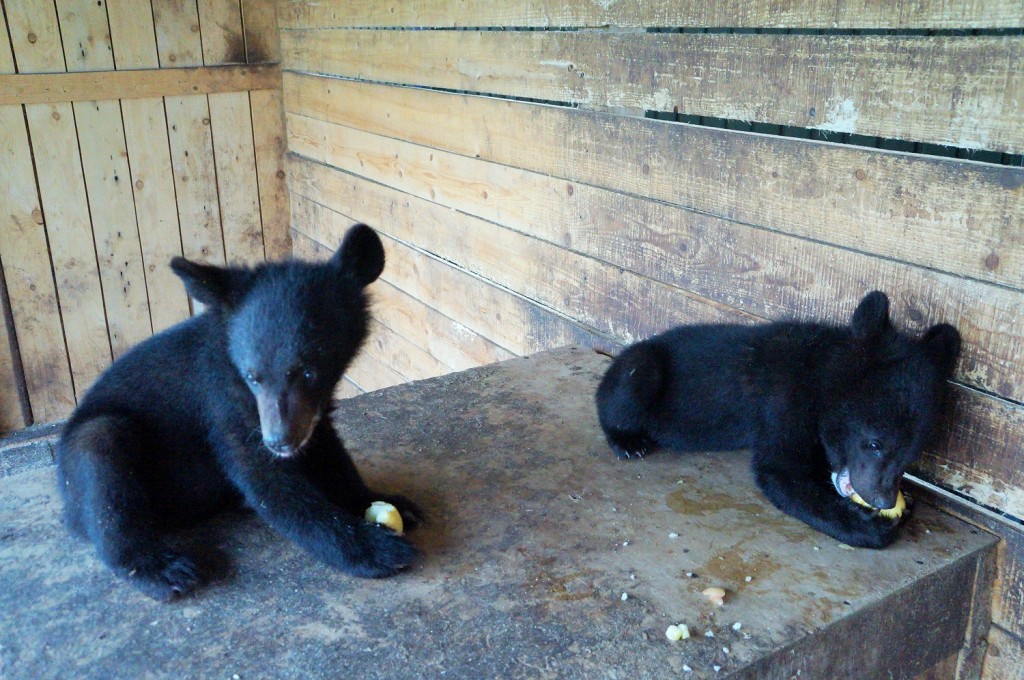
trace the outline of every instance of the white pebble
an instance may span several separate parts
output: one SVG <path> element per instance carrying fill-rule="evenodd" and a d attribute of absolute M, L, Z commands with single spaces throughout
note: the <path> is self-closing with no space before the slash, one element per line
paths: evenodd
<path fill-rule="evenodd" d="M 705 632 L 705 636 L 710 638 L 714 638 L 716 636 L 715 635 L 712 630 L 711 631 L 710 629 Z"/>
<path fill-rule="evenodd" d="M 744 582 L 750 582 L 752 581 L 752 577 L 750 576 L 746 576 L 744 580 L 746 581 Z"/>
<path fill-rule="evenodd" d="M 628 593 L 624 592 L 623 592 L 620 599 L 623 601 L 629 600 L 628 599 Z"/>
<path fill-rule="evenodd" d="M 815 551 L 820 551 L 820 548 L 818 546 L 814 546 L 813 549 Z"/>
<path fill-rule="evenodd" d="M 694 575 L 693 572 L 686 572 L 686 576 L 689 578 L 693 578 Z"/>
<path fill-rule="evenodd" d="M 629 541 L 624 541 L 622 544 L 624 547 L 629 545 Z"/>
<path fill-rule="evenodd" d="M 723 647 L 722 650 L 724 654 L 728 655 L 730 652 L 730 651 L 729 647 Z"/>
<path fill-rule="evenodd" d="M 732 626 L 732 630 L 739 631 L 742 627 L 742 626 L 741 622 L 735 622 Z"/>
<path fill-rule="evenodd" d="M 676 539 L 674 538 L 678 538 L 679 534 L 675 532 L 671 532 L 670 534 L 669 532 L 669 538 Z"/>
<path fill-rule="evenodd" d="M 686 664 L 685 664 L 682 666 L 682 670 L 687 673 L 692 672 L 692 668 L 690 667 Z"/>
<path fill-rule="evenodd" d="M 715 665 L 714 664 L 713 668 L 715 672 L 719 672 L 721 670 L 721 666 Z"/>

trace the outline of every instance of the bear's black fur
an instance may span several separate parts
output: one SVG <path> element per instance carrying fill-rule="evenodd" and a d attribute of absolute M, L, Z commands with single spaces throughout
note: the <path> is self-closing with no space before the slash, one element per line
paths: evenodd
<path fill-rule="evenodd" d="M 365 485 L 328 418 L 334 388 L 367 334 L 368 314 L 364 287 L 380 276 L 385 256 L 379 237 L 366 225 L 355 225 L 330 261 L 318 264 L 294 261 L 243 268 L 222 268 L 175 258 L 171 265 L 193 298 L 209 306 L 203 313 L 150 338 L 117 360 L 94 384 L 67 423 L 57 449 L 58 480 L 65 504 L 65 521 L 72 532 L 93 542 L 103 562 L 145 593 L 161 601 L 191 591 L 203 578 L 195 557 L 172 548 L 163 535 L 170 528 L 192 525 L 220 510 L 244 501 L 269 525 L 325 563 L 359 576 L 384 578 L 411 563 L 417 552 L 405 538 L 362 518 L 372 500 L 389 500 L 413 523 L 417 508 L 404 498 L 372 492 Z"/>
<path fill-rule="evenodd" d="M 679 327 L 626 348 L 611 365 L 597 391 L 598 416 L 608 442 L 620 457 L 641 456 L 652 449 L 703 450 L 753 449 L 752 466 L 757 485 L 778 508 L 848 545 L 881 548 L 894 541 L 899 521 L 889 521 L 839 495 L 829 473 L 847 473 L 855 491 L 873 507 L 888 508 L 895 504 L 900 478 L 928 442 L 942 414 L 946 387 L 961 346 L 958 330 L 947 324 L 934 325 L 919 340 L 900 333 L 889 322 L 887 296 L 877 291 L 864 296 L 847 328 L 817 323 L 781 322 L 753 326 L 701 325 Z"/>

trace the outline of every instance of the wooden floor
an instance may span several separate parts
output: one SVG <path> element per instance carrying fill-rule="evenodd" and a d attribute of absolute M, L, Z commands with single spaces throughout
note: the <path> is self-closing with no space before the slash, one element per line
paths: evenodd
<path fill-rule="evenodd" d="M 360 581 L 323 567 L 247 514 L 229 516 L 180 538 L 217 554 L 224 577 L 178 603 L 158 604 L 137 593 L 102 567 L 89 547 L 68 538 L 61 526 L 48 441 L 10 445 L 0 458 L 0 678 L 217 677 L 489 678 L 834 677 L 944 677 L 954 672 L 960 647 L 985 632 L 986 577 L 996 542 L 988 535 L 920 503 L 900 541 L 885 551 L 853 550 L 777 512 L 752 485 L 745 454 L 654 454 L 643 460 L 617 461 L 599 432 L 591 396 L 609 359 L 585 349 L 565 349 L 373 393 L 343 402 L 336 418 L 346 442 L 371 485 L 414 497 L 429 513 L 431 522 L 411 535 L 425 555 L 410 571 L 387 581 Z M 664 635 L 668 624 L 686 623 L 692 638 L 672 643 Z M 711 585 L 727 590 L 725 606 L 714 606 L 701 592 Z"/>

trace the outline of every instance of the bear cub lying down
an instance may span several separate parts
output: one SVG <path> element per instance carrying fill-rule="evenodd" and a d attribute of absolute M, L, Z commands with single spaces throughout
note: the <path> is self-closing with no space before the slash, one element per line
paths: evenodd
<path fill-rule="evenodd" d="M 117 360 L 96 382 L 67 423 L 57 449 L 58 480 L 65 504 L 65 520 L 71 532 L 93 542 L 103 562 L 146 594 L 163 601 L 191 590 L 201 582 L 201 565 L 166 542 L 163 533 L 170 528 L 194 524 L 220 510 L 245 502 L 270 526 L 325 563 L 358 576 L 384 578 L 411 563 L 417 552 L 405 538 L 381 526 L 364 522 L 363 513 L 374 499 L 396 504 L 408 523 L 417 521 L 417 508 L 404 498 L 370 491 L 364 484 L 328 417 L 334 388 L 367 334 L 368 312 L 364 287 L 378 278 L 384 267 L 384 251 L 378 235 L 364 224 L 350 229 L 330 261 L 320 264 L 292 261 L 249 268 L 222 268 L 175 258 L 171 265 L 193 298 L 209 306 L 203 313 L 150 338 Z"/>
<path fill-rule="evenodd" d="M 840 495 L 839 483 L 878 509 L 895 506 L 901 476 L 926 446 L 942 414 L 947 382 L 960 350 L 960 333 L 945 323 L 932 326 L 919 340 L 900 333 L 890 323 L 888 297 L 877 291 L 864 296 L 846 328 L 817 323 L 783 322 L 755 326 L 721 325 L 682 326 L 630 346 L 617 357 L 599 385 L 596 398 L 600 423 L 609 443 L 619 457 L 640 456 L 653 449 L 698 450 L 753 449 L 752 466 L 757 485 L 777 508 L 851 546 L 881 548 L 893 542 L 900 520 L 888 520 Z"/>

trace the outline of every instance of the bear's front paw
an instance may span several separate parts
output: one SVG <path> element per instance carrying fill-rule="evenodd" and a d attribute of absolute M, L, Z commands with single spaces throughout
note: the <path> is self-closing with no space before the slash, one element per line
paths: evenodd
<path fill-rule="evenodd" d="M 858 506 L 850 509 L 854 519 L 845 527 L 842 535 L 836 535 L 837 539 L 851 546 L 878 549 L 886 547 L 892 543 L 897 537 L 899 528 L 908 515 L 906 512 L 901 518 L 889 519 L 881 516 L 875 511 Z"/>
<path fill-rule="evenodd" d="M 391 576 L 410 565 L 419 554 L 417 550 L 409 541 L 387 528 L 374 524 L 365 523 L 357 525 L 354 549 L 349 556 L 348 570 L 354 575 L 366 578 L 381 578 Z"/>
<path fill-rule="evenodd" d="M 145 594 L 159 601 L 166 602 L 192 591 L 200 582 L 199 570 L 194 562 L 188 557 L 169 551 L 164 551 L 141 558 L 125 575 L 133 585 Z"/>
<path fill-rule="evenodd" d="M 621 459 L 633 457 L 642 458 L 655 449 L 655 442 L 643 433 L 619 431 L 611 431 L 606 434 L 609 445 L 616 454 L 617 458 Z"/>

